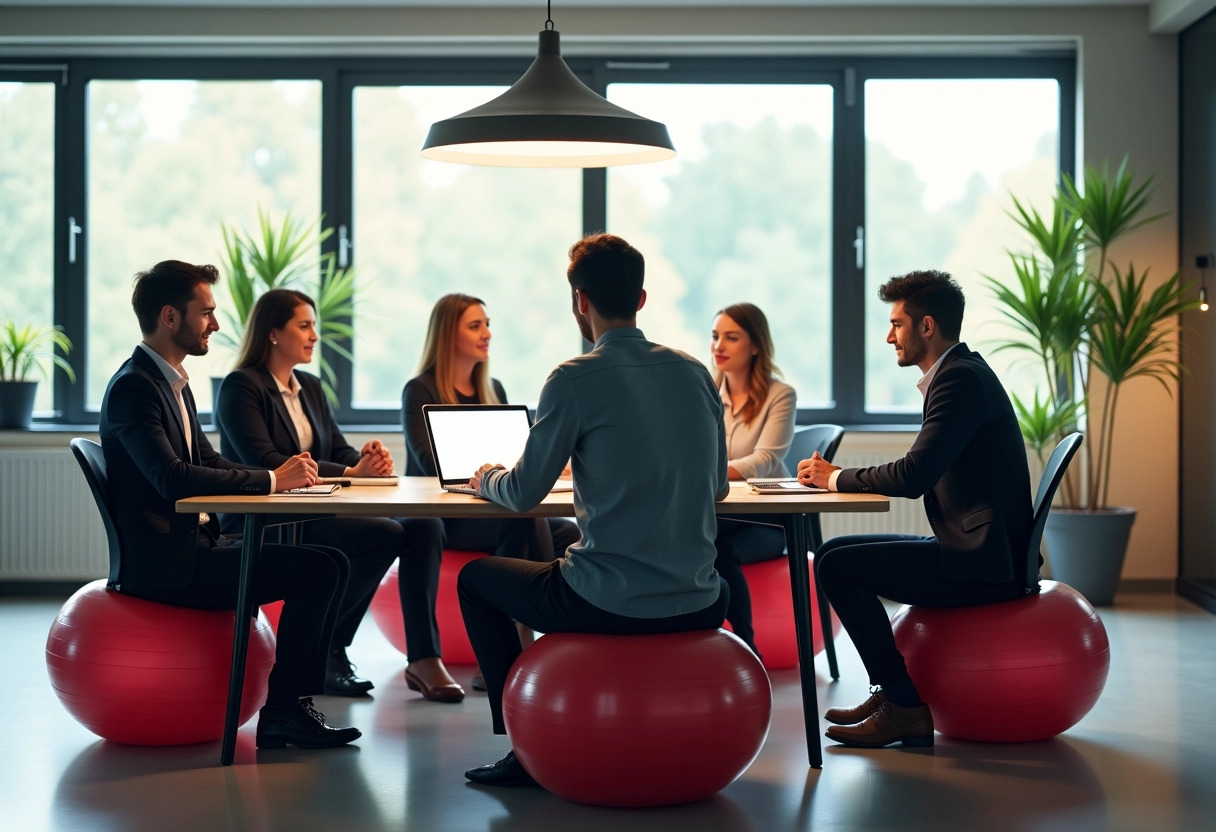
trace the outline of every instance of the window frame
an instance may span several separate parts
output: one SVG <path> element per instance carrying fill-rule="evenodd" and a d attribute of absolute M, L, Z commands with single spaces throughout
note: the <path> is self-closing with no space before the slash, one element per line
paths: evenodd
<path fill-rule="evenodd" d="M 1076 172 L 1076 57 L 1074 53 L 1045 52 L 1031 55 L 984 57 L 773 55 L 566 57 L 567 64 L 589 87 L 603 95 L 611 83 L 830 83 L 834 89 L 832 229 L 832 405 L 825 408 L 798 408 L 798 423 L 832 422 L 863 430 L 907 429 L 915 414 L 865 412 L 864 405 L 864 270 L 856 269 L 853 246 L 854 228 L 865 225 L 864 82 L 877 79 L 1014 78 L 1055 79 L 1059 84 L 1059 172 Z M 353 90 L 357 86 L 511 84 L 527 69 L 532 57 L 236 58 L 218 56 L 181 58 L 81 58 L 52 63 L 43 60 L 5 64 L 0 80 L 56 79 L 54 218 L 54 319 L 73 341 L 72 363 L 83 375 L 87 367 L 87 246 L 79 246 L 76 264 L 67 263 L 68 217 L 75 217 L 88 235 L 86 86 L 93 80 L 313 80 L 321 82 L 321 208 L 330 226 L 347 225 L 354 243 L 351 265 L 358 265 L 358 232 L 352 223 Z M 400 412 L 389 409 L 356 409 L 351 406 L 353 367 L 337 353 L 326 351 L 338 379 L 338 420 L 350 427 L 398 425 Z M 40 425 L 96 425 L 98 413 L 87 409 L 84 379 L 72 385 L 62 373 L 53 374 L 55 417 L 37 420 Z M 607 217 L 607 173 L 602 168 L 583 171 L 582 226 L 584 233 L 604 229 Z M 333 236 L 322 249 L 335 253 L 337 241 Z M 131 341 L 138 341 L 138 331 L 131 320 Z"/>

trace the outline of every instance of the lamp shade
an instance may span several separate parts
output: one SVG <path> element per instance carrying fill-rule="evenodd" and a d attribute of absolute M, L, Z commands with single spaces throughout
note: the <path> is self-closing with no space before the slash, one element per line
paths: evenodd
<path fill-rule="evenodd" d="M 433 123 L 420 154 L 427 159 L 464 164 L 515 167 L 557 167 L 582 168 L 645 163 L 664 160 L 676 156 L 666 125 L 646 119 L 607 101 L 580 81 L 561 58 L 558 31 L 545 29 L 539 35 L 539 54 L 524 75 L 506 92 L 486 103 L 454 117 Z"/>

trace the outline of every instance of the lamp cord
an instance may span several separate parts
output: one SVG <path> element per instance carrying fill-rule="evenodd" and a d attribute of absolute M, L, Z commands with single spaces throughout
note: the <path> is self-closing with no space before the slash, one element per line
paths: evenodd
<path fill-rule="evenodd" d="M 547 18 L 545 24 L 545 29 L 548 31 L 554 29 L 554 23 L 551 17 L 551 0 L 547 0 Z"/>

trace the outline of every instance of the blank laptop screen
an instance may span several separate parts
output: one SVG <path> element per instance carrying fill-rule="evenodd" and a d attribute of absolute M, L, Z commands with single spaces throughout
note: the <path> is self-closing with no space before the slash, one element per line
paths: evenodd
<path fill-rule="evenodd" d="M 448 409 L 427 407 L 425 411 L 440 479 L 444 481 L 467 480 L 483 463 L 499 463 L 511 469 L 522 454 L 528 437 L 530 421 L 526 407 L 472 406 Z"/>

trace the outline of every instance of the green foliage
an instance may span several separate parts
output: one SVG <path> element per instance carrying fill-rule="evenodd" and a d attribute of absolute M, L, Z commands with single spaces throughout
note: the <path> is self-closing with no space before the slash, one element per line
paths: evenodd
<path fill-rule="evenodd" d="M 65 354 L 71 351 L 72 343 L 59 326 L 41 326 L 33 324 L 18 325 L 11 320 L 1 320 L 0 325 L 0 381 L 29 381 L 35 370 L 45 378 L 47 373 L 43 360 L 48 359 L 67 374 L 71 381 L 75 383 L 75 373 L 64 357 L 53 352 L 56 347 Z"/>
<path fill-rule="evenodd" d="M 324 215 L 309 224 L 294 219 L 289 210 L 277 227 L 269 212 L 258 207 L 258 228 L 253 232 L 241 225 L 220 225 L 223 241 L 222 266 L 231 304 L 222 311 L 228 325 L 217 332 L 216 339 L 234 349 L 239 349 L 246 325 L 256 300 L 266 291 L 276 288 L 296 288 L 309 294 L 317 304 L 318 331 L 324 344 L 318 367 L 327 397 L 336 404 L 336 374 L 326 357 L 326 351 L 331 350 L 349 359 L 352 355 L 340 342 L 354 337 L 350 320 L 354 317 L 356 288 L 354 269 L 338 269 L 336 254 L 320 252 L 320 245 L 333 234 L 333 227 L 322 227 Z M 309 286 L 310 278 L 317 281 Z"/>
<path fill-rule="evenodd" d="M 1179 314 L 1197 305 L 1176 274 L 1146 294 L 1147 270 L 1139 275 L 1130 263 L 1124 272 L 1109 262 L 1109 248 L 1115 241 L 1164 215 L 1142 216 L 1152 196 L 1151 177 L 1137 184 L 1124 159 L 1112 176 L 1106 166 L 1085 169 L 1084 194 L 1067 175 L 1054 197 L 1050 221 L 1015 200 L 1010 216 L 1028 233 L 1036 249 L 1030 254 L 1010 253 L 1015 280 L 1010 285 L 988 276 L 987 280 L 1014 335 L 996 348 L 1024 352 L 1042 366 L 1049 391 L 1041 401 L 1037 390 L 1030 406 L 1014 399 L 1024 439 L 1042 457 L 1046 448 L 1087 420 L 1091 440 L 1082 448 L 1085 476 L 1080 486 L 1071 471 L 1060 494 L 1069 507 L 1096 510 L 1107 508 L 1116 409 L 1121 386 L 1133 378 L 1153 378 L 1167 390 L 1183 369 L 1173 349 Z M 1092 369 L 1108 380 L 1096 424 L 1091 414 L 1089 383 Z"/>

